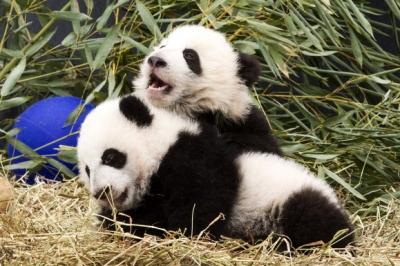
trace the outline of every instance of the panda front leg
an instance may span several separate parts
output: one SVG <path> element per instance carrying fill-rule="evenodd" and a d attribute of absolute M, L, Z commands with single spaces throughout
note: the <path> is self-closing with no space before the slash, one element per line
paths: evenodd
<path fill-rule="evenodd" d="M 225 225 L 225 215 L 229 214 L 230 210 L 229 206 L 226 202 L 231 200 L 231 196 L 225 197 L 224 195 L 217 197 L 211 197 L 210 191 L 204 191 L 200 193 L 198 191 L 188 190 L 184 193 L 178 193 L 175 190 L 166 201 L 164 208 L 164 213 L 167 213 L 166 220 L 166 229 L 173 231 L 179 231 L 179 230 L 187 236 L 192 236 L 199 235 L 204 230 L 210 233 L 210 237 L 217 240 L 223 232 Z"/>
<path fill-rule="evenodd" d="M 225 227 L 225 219 L 222 218 L 215 220 L 221 213 L 225 216 L 229 217 L 232 211 L 232 207 L 236 198 L 238 185 L 237 173 L 234 167 L 225 164 L 222 159 L 217 165 L 212 165 L 201 160 L 191 160 L 185 161 L 181 159 L 179 160 L 169 160 L 168 174 L 162 174 L 163 178 L 165 178 L 164 201 L 163 207 L 167 230 L 179 230 L 184 231 L 186 236 L 196 235 L 208 228 L 208 230 L 214 238 L 218 239 L 223 232 Z M 209 152 L 205 157 L 207 162 L 214 162 L 214 160 L 207 160 L 214 155 Z"/>

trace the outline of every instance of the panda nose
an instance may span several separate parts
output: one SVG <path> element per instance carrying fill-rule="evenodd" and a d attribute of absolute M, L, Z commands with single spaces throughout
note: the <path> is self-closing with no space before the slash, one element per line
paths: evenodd
<path fill-rule="evenodd" d="M 94 198 L 103 200 L 106 199 L 107 199 L 107 193 L 108 195 L 111 191 L 110 187 L 108 186 L 107 186 L 102 189 L 101 189 L 95 193 L 93 193 Z"/>
<path fill-rule="evenodd" d="M 152 56 L 148 58 L 148 64 L 153 67 L 156 68 L 161 67 L 159 68 L 167 66 L 167 63 L 162 59 L 158 57 Z"/>

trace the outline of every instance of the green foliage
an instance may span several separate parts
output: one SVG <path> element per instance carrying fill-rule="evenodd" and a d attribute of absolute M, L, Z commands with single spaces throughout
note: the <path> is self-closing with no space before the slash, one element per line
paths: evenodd
<path fill-rule="evenodd" d="M 373 9 L 364 0 L 249 0 L 185 1 L 179 0 L 157 1 L 112 1 L 101 16 L 96 21 L 90 17 L 94 1 L 86 0 L 87 14 L 82 13 L 76 1 L 71 0 L 62 10 L 49 10 L 44 6 L 45 1 L 18 1 L 0 0 L 3 10 L 0 25 L 5 31 L 0 40 L 0 83 L 2 87 L 0 105 L 2 110 L 17 106 L 23 109 L 42 98 L 54 95 L 75 95 L 89 102 L 96 102 L 132 91 L 129 77 L 138 73 L 142 59 L 162 37 L 178 24 L 199 24 L 213 28 L 225 34 L 237 50 L 257 55 L 264 69 L 258 85 L 251 89 L 256 103 L 264 109 L 270 123 L 280 140 L 287 155 L 305 164 L 323 178 L 327 178 L 344 187 L 347 192 L 357 200 L 383 199 L 392 196 L 398 196 L 400 147 L 400 94 L 399 57 L 386 52 L 376 42 L 375 37 L 382 33 L 377 26 L 391 28 L 399 49 L 398 30 L 395 25 L 383 25 L 374 19 L 378 16 L 391 15 L 395 21 L 400 19 L 399 2 L 392 0 L 385 0 L 389 7 L 389 12 Z M 50 37 L 58 32 L 49 30 L 57 20 L 66 20 L 72 24 L 73 31 L 65 37 L 60 45 L 52 47 L 48 44 Z M 29 33 L 27 14 L 36 15 L 44 28 L 37 34 Z M 0 122 L 4 136 L 14 122 L 9 119 Z"/>

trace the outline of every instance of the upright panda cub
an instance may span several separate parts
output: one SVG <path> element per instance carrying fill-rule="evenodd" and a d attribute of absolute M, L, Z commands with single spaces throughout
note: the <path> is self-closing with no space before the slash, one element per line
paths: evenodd
<path fill-rule="evenodd" d="M 228 144 L 227 148 L 238 153 L 249 152 L 262 152 L 282 155 L 282 152 L 272 133 L 264 115 L 257 107 L 253 105 L 251 97 L 248 93 L 248 87 L 258 80 L 261 69 L 257 60 L 250 55 L 234 52 L 233 48 L 223 35 L 216 31 L 199 26 L 188 25 L 176 28 L 146 57 L 142 65 L 140 74 L 134 82 L 136 94 L 143 99 L 147 99 L 152 105 L 183 115 L 200 120 L 209 122 L 216 125 L 222 136 Z"/>
<path fill-rule="evenodd" d="M 99 203 L 101 215 L 108 217 L 107 226 L 112 225 L 113 209 L 118 213 L 125 213 L 116 217 L 118 221 L 135 225 L 124 227 L 138 235 L 148 234 L 162 235 L 164 231 L 138 226 L 136 224 L 153 225 L 170 230 L 182 230 L 187 235 L 198 234 L 212 224 L 208 229 L 211 235 L 217 238 L 223 235 L 248 241 L 265 239 L 272 233 L 289 236 L 294 247 L 321 240 L 325 242 L 330 241 L 338 230 L 347 229 L 351 232 L 352 227 L 347 216 L 331 188 L 300 165 L 273 154 L 257 153 L 244 153 L 238 156 L 233 152 L 227 150 L 216 129 L 208 124 L 178 116 L 164 110 L 150 106 L 133 96 L 128 96 L 120 99 L 109 100 L 101 104 L 88 115 L 82 126 L 77 146 L 80 176 L 86 187 Z M 350 233 L 332 246 L 342 248 L 354 240 Z M 213 223 L 220 213 L 224 214 L 225 218 Z"/>

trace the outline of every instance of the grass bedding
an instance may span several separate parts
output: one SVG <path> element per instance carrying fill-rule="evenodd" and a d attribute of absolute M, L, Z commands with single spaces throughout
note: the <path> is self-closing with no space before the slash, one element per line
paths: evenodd
<path fill-rule="evenodd" d="M 400 213 L 398 200 L 392 200 L 386 205 L 379 205 L 370 209 L 370 213 L 363 217 L 356 213 L 351 216 L 358 236 L 357 241 L 356 256 L 352 256 L 348 250 L 340 252 L 326 247 L 315 248 L 309 255 L 299 253 L 285 256 L 274 251 L 278 243 L 267 239 L 263 242 L 252 246 L 237 240 L 227 238 L 217 242 L 209 240 L 206 236 L 199 238 L 195 236 L 190 239 L 173 232 L 163 240 L 149 235 L 141 239 L 128 233 L 104 231 L 96 226 L 95 203 L 78 180 L 72 180 L 65 183 L 51 184 L 40 184 L 25 187 L 18 183 L 14 189 L 14 199 L 6 213 L 0 213 L 0 265 L 400 265 Z"/>

